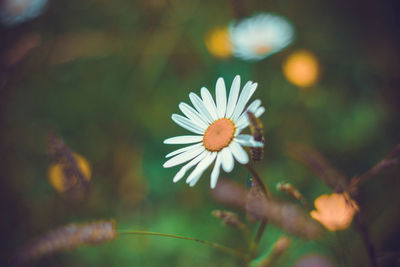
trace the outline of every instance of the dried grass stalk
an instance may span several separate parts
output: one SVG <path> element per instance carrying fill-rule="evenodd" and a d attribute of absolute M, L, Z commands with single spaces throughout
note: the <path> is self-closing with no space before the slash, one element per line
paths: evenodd
<path fill-rule="evenodd" d="M 258 199 L 254 199 L 253 201 L 249 201 L 249 204 L 245 207 L 248 211 L 258 215 L 259 216 L 278 226 L 287 232 L 298 236 L 307 239 L 313 239 L 317 238 L 321 235 L 323 230 L 320 224 L 314 220 L 302 209 L 297 205 L 272 199 L 265 199 L 263 202 Z"/>
<path fill-rule="evenodd" d="M 263 220 L 266 219 L 270 222 L 278 226 L 287 232 L 306 239 L 313 239 L 317 238 L 322 234 L 323 230 L 321 225 L 309 216 L 310 215 L 297 205 L 291 203 L 279 201 L 274 199 L 259 198 L 256 194 L 249 194 L 245 188 L 234 182 L 221 179 L 216 187 L 213 191 L 214 198 L 221 203 L 236 207 L 246 211 Z"/>
<path fill-rule="evenodd" d="M 276 186 L 277 190 L 285 193 L 295 199 L 301 202 L 303 205 L 308 206 L 307 202 L 303 196 L 300 191 L 291 184 L 284 181 L 283 182 L 279 182 Z"/>
<path fill-rule="evenodd" d="M 245 227 L 246 226 L 242 223 L 237 214 L 229 211 L 215 210 L 212 213 L 212 215 L 221 220 L 224 224 L 229 226 L 233 228 L 244 229 Z"/>
<path fill-rule="evenodd" d="M 290 238 L 285 236 L 281 236 L 275 243 L 271 251 L 264 260 L 262 260 L 258 266 L 261 267 L 269 267 L 276 266 L 276 264 L 280 257 L 286 252 L 289 247 L 291 243 L 291 242 Z"/>
<path fill-rule="evenodd" d="M 21 265 L 59 251 L 68 250 L 72 250 L 85 245 L 99 245 L 113 240 L 117 237 L 116 224 L 114 220 L 108 221 L 100 221 L 91 223 L 79 224 L 70 224 L 46 233 L 19 250 L 12 260 L 12 264 Z"/>

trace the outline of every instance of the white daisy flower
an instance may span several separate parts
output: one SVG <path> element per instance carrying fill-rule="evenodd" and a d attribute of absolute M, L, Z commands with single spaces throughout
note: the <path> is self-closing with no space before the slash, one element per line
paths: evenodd
<path fill-rule="evenodd" d="M 238 74 L 234 79 L 231 86 L 229 97 L 227 97 L 225 84 L 223 78 L 219 78 L 216 83 L 216 104 L 207 88 L 201 88 L 201 98 L 193 92 L 188 95 L 195 109 L 183 102 L 178 105 L 180 109 L 186 117 L 176 114 L 172 114 L 172 120 L 180 126 L 197 135 L 186 135 L 169 138 L 164 141 L 165 144 L 192 144 L 167 154 L 165 158 L 171 158 L 164 163 L 163 167 L 167 168 L 186 163 L 178 172 L 173 179 L 174 182 L 181 180 L 189 169 L 196 166 L 188 177 L 186 181 L 190 186 L 194 186 L 207 168 L 215 161 L 214 167 L 211 173 L 210 187 L 215 189 L 219 175 L 221 166 L 225 172 L 232 172 L 234 165 L 234 159 L 243 164 L 248 164 L 249 158 L 242 146 L 257 147 L 262 147 L 263 143 L 255 141 L 251 135 L 244 134 L 240 134 L 243 129 L 249 126 L 247 111 L 254 113 L 258 117 L 264 113 L 265 108 L 261 106 L 261 101 L 257 99 L 246 108 L 246 105 L 257 87 L 257 83 L 248 80 L 239 96 L 240 86 L 240 77 Z"/>
<path fill-rule="evenodd" d="M 289 45 L 294 40 L 294 29 L 291 23 L 281 16 L 269 13 L 263 13 L 241 20 L 237 24 L 231 24 L 230 31 L 231 39 L 234 46 L 234 55 L 244 60 L 261 60 L 281 50 Z"/>

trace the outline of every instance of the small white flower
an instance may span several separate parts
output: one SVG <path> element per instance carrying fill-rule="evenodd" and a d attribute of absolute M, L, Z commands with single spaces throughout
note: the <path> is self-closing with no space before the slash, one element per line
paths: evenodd
<path fill-rule="evenodd" d="M 260 60 L 266 58 L 266 57 L 279 51 L 288 46 L 294 40 L 294 30 L 292 24 L 282 17 L 271 13 L 262 13 L 242 20 L 237 23 L 231 25 L 230 30 L 231 39 L 234 46 L 234 54 L 235 56 L 245 60 Z"/>
<path fill-rule="evenodd" d="M 176 114 L 172 114 L 172 120 L 180 126 L 198 135 L 186 135 L 169 138 L 164 141 L 165 144 L 193 144 L 171 152 L 166 157 L 173 157 L 164 163 L 163 167 L 168 168 L 187 162 L 178 172 L 173 179 L 174 182 L 181 180 L 189 169 L 196 166 L 188 177 L 186 181 L 190 186 L 194 186 L 197 182 L 205 170 L 215 161 L 214 167 L 211 173 L 210 188 L 215 188 L 219 176 L 221 165 L 224 172 L 232 172 L 234 165 L 234 157 L 240 164 L 248 164 L 249 158 L 242 146 L 257 147 L 262 147 L 263 143 L 255 141 L 251 135 L 244 134 L 240 134 L 243 129 L 249 126 L 247 111 L 254 113 L 257 117 L 261 116 L 265 110 L 261 105 L 261 100 L 255 100 L 245 109 L 246 105 L 257 87 L 257 84 L 248 80 L 239 96 L 240 86 L 240 77 L 238 74 L 234 79 L 231 86 L 229 97 L 227 97 L 225 84 L 223 78 L 219 78 L 216 83 L 216 104 L 214 101 L 208 89 L 204 87 L 201 90 L 201 98 L 194 93 L 190 93 L 189 97 L 195 109 L 183 102 L 178 105 L 180 109 L 186 117 Z"/>

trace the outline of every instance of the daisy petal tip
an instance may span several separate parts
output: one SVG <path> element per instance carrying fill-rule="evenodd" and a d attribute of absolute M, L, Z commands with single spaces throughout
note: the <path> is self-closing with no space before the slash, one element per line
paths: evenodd
<path fill-rule="evenodd" d="M 225 169 L 223 170 L 227 173 L 231 173 L 233 170 L 233 165 L 232 167 L 226 169 L 225 171 Z"/>
<path fill-rule="evenodd" d="M 254 147 L 264 147 L 264 143 L 257 141 L 255 141 Z"/>
<path fill-rule="evenodd" d="M 210 187 L 211 189 L 215 189 L 215 188 L 217 184 L 217 180 L 213 181 L 212 179 L 210 183 Z"/>
<path fill-rule="evenodd" d="M 166 144 L 172 144 L 170 142 L 170 138 L 168 138 L 164 140 L 163 143 Z"/>

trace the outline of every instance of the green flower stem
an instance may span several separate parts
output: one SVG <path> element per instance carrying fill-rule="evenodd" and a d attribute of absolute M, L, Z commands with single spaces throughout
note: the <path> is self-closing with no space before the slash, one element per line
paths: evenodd
<path fill-rule="evenodd" d="M 266 228 L 268 221 L 267 219 L 263 219 L 258 229 L 255 237 L 253 241 L 251 242 L 250 247 L 250 256 L 253 257 L 256 249 L 261 238 Z M 270 192 L 258 174 L 255 170 L 250 164 L 246 164 L 246 166 L 249 171 L 253 176 L 257 183 L 259 185 L 265 196 L 268 200 L 271 197 Z"/>
<path fill-rule="evenodd" d="M 155 236 L 168 237 L 172 238 L 188 240 L 198 242 L 206 245 L 215 248 L 239 258 L 247 261 L 248 255 L 243 253 L 240 251 L 220 244 L 207 241 L 195 238 L 188 237 L 169 234 L 153 232 L 143 231 L 132 231 L 118 230 L 119 235 L 120 234 L 133 235 L 146 235 Z"/>

